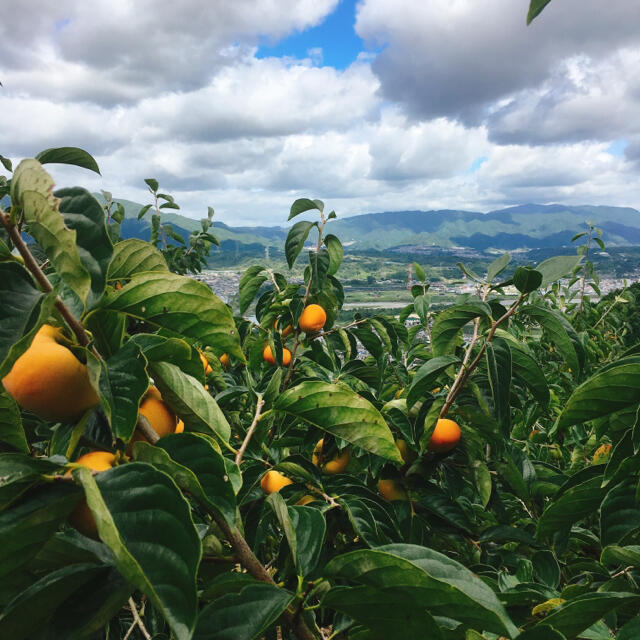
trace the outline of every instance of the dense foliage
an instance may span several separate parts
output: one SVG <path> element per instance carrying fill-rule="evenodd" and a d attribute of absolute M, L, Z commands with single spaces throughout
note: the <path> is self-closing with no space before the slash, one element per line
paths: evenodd
<path fill-rule="evenodd" d="M 394 638 L 562 640 L 576 638 L 629 640 L 640 635 L 640 508 L 638 501 L 640 462 L 640 366 L 632 293 L 626 290 L 595 303 L 599 283 L 588 249 L 603 242 L 596 227 L 576 236 L 577 253 L 509 271 L 510 255 L 499 256 L 482 275 L 460 265 L 477 290 L 434 312 L 427 270 L 414 264 L 413 302 L 396 318 L 376 315 L 341 325 L 335 321 L 345 299 L 339 275 L 343 252 L 321 200 L 295 200 L 284 250 L 289 267 L 306 255 L 303 283 L 259 265 L 247 269 L 238 287 L 240 314 L 255 305 L 255 319 L 238 317 L 203 284 L 177 272 L 198 271 L 200 264 L 182 260 L 190 248 L 163 255 L 161 218 L 151 243 L 120 239 L 117 214 L 81 187 L 56 191 L 43 163 L 66 162 L 97 170 L 94 160 L 80 149 L 50 149 L 14 167 L 4 158 L 7 175 L 0 184 L 11 203 L 0 212 L 0 454 L 0 637 L 18 638 Z M 214 243 L 204 222 L 200 240 Z M 161 199 L 156 181 L 148 185 L 156 200 Z"/>

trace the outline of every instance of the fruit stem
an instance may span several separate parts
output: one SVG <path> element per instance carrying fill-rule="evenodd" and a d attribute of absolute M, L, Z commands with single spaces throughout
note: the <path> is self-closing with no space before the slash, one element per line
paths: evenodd
<path fill-rule="evenodd" d="M 53 287 L 24 242 L 16 225 L 12 224 L 8 214 L 0 209 L 0 221 L 7 231 L 14 245 L 24 260 L 25 267 L 29 270 L 42 289 L 47 293 L 53 291 Z M 76 336 L 79 343 L 83 346 L 89 345 L 90 340 L 82 325 L 73 315 L 58 295 L 55 302 L 56 307 Z"/>

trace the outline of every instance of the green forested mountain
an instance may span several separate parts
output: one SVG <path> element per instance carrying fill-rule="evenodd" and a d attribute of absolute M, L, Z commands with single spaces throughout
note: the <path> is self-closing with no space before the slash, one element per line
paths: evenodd
<path fill-rule="evenodd" d="M 590 220 L 604 230 L 605 240 L 609 246 L 640 245 L 640 211 L 632 208 L 600 206 L 576 206 L 527 204 L 484 213 L 471 211 L 446 210 L 381 212 L 340 218 L 331 223 L 332 232 L 340 237 L 348 250 L 409 248 L 418 246 L 463 247 L 481 250 L 492 249 L 509 250 L 529 248 L 554 248 L 570 244 L 570 238 Z M 280 248 L 286 235 L 287 228 L 274 226 L 248 227 L 232 227 L 220 222 L 214 222 L 214 231 L 220 240 L 223 248 L 241 254 L 262 252 L 266 246 Z M 121 199 L 127 214 L 122 230 L 124 237 L 148 237 L 149 223 L 145 220 L 139 221 L 135 218 L 142 205 Z M 198 227 L 200 222 L 175 213 L 163 213 L 163 220 L 172 224 L 177 231 L 186 233 Z"/>

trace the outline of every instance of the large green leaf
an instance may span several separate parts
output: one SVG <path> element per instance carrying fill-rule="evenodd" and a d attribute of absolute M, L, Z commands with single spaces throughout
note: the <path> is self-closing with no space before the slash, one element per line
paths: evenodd
<path fill-rule="evenodd" d="M 577 387 L 570 396 L 557 422 L 557 428 L 565 428 L 572 425 L 608 415 L 640 402 L 640 363 L 631 362 L 626 364 L 614 365 L 593 376 Z"/>
<path fill-rule="evenodd" d="M 262 285 L 268 280 L 268 276 L 260 273 L 265 270 L 262 266 L 256 265 L 248 268 L 244 273 L 240 280 L 238 287 L 238 301 L 240 313 L 244 313 L 255 297 Z"/>
<path fill-rule="evenodd" d="M 87 306 L 91 307 L 101 298 L 106 284 L 107 270 L 113 254 L 114 249 L 106 227 L 104 210 L 94 196 L 86 190 L 78 187 L 57 190 L 54 195 L 60 199 L 59 210 L 63 214 L 65 226 L 76 232 L 76 244 L 81 261 L 91 278 L 91 288 L 87 300 Z"/>
<path fill-rule="evenodd" d="M 106 298 L 105 307 L 145 320 L 151 324 L 161 327 L 179 337 L 185 337 L 196 340 L 205 346 L 210 346 L 218 356 L 226 353 L 235 357 L 244 362 L 237 329 L 231 311 L 211 290 L 207 285 L 188 277 L 168 272 L 162 273 L 155 272 L 134 275 L 128 284 L 118 291 L 113 292 Z"/>
<path fill-rule="evenodd" d="M 304 245 L 306 241 L 310 231 L 317 224 L 309 221 L 300 221 L 292 226 L 287 236 L 285 243 L 285 254 L 289 268 L 291 268 Z"/>
<path fill-rule="evenodd" d="M 90 331 L 96 347 L 103 357 L 108 358 L 114 355 L 120 347 L 124 339 L 125 333 L 125 328 L 127 319 L 125 315 L 114 311 L 98 310 L 90 314 L 85 320 L 85 328 Z"/>
<path fill-rule="evenodd" d="M 29 347 L 35 334 L 53 310 L 56 296 L 55 292 L 45 294 L 36 289 L 33 281 L 26 269 L 16 262 L 0 262 L 0 380 L 9 371 L 18 357 Z"/>
<path fill-rule="evenodd" d="M 192 347 L 186 341 L 179 338 L 167 338 L 158 334 L 138 333 L 131 337 L 132 341 L 139 345 L 145 357 L 149 363 L 153 363 L 165 361 L 177 366 L 184 372 L 197 380 L 204 386 L 205 378 L 203 364 L 198 350 Z"/>
<path fill-rule="evenodd" d="M 100 403 L 113 432 L 114 436 L 128 442 L 135 430 L 140 402 L 149 386 L 149 380 L 146 370 L 146 360 L 139 347 L 135 342 L 129 341 L 115 354 L 107 360 L 99 360 L 91 355 L 88 359 L 89 372 L 95 387 L 99 389 L 99 395 Z"/>
<path fill-rule="evenodd" d="M 57 273 L 65 283 L 78 297 L 81 302 L 85 303 L 91 287 L 91 276 L 82 263 L 76 243 L 76 232 L 66 227 L 64 219 L 58 208 L 59 200 L 52 195 L 53 180 L 36 159 L 26 159 L 19 164 L 14 173 L 11 185 L 11 201 L 22 209 L 27 226 L 27 230 L 43 249 Z"/>
<path fill-rule="evenodd" d="M 441 519 L 448 524 L 469 534 L 473 532 L 474 527 L 465 513 L 458 503 L 453 500 L 438 486 L 431 482 L 427 482 L 420 489 L 418 504 L 429 512 L 434 516 Z"/>
<path fill-rule="evenodd" d="M 548 405 L 550 398 L 549 388 L 546 379 L 542 370 L 535 359 L 528 352 L 509 343 L 511 352 L 513 373 L 514 377 L 527 386 L 536 400 L 544 406 Z"/>
<path fill-rule="evenodd" d="M 601 486 L 603 477 L 599 475 L 567 490 L 557 499 L 552 502 L 545 510 L 538 521 L 537 532 L 538 539 L 569 528 L 575 523 L 594 513 L 598 508 L 605 494 L 605 490 Z"/>
<path fill-rule="evenodd" d="M 640 567 L 640 546 L 636 545 L 631 545 L 622 547 L 615 545 L 611 545 L 604 548 L 601 555 L 601 562 L 606 565 L 611 564 L 621 564 L 627 566 Z"/>
<path fill-rule="evenodd" d="M 393 542 L 400 538 L 389 535 L 389 526 L 385 527 L 385 519 L 390 519 L 379 504 L 372 500 L 359 495 L 346 494 L 341 492 L 339 502 L 346 514 L 356 535 L 360 537 L 364 543 L 371 547 L 376 547 Z"/>
<path fill-rule="evenodd" d="M 635 640 L 640 637 L 640 616 L 637 616 L 629 621 L 620 628 L 616 636 L 616 640 Z"/>
<path fill-rule="evenodd" d="M 344 251 L 343 247 L 339 239 L 334 234 L 329 234 L 325 236 L 323 241 L 327 249 L 329 257 L 329 264 L 328 275 L 332 276 L 337 272 L 342 262 Z"/>
<path fill-rule="evenodd" d="M 176 413 L 183 419 L 186 429 L 196 431 L 215 434 L 222 442 L 227 443 L 230 437 L 230 427 L 223 413 L 214 399 L 195 378 L 185 373 L 176 365 L 163 361 L 149 363 L 154 382 L 160 391 L 163 398 Z"/>
<path fill-rule="evenodd" d="M 290 592 L 268 584 L 256 584 L 247 586 L 238 594 L 227 594 L 215 600 L 204 608 L 200 613 L 193 640 L 253 640 L 263 635 L 265 631 L 275 623 L 292 601 L 294 597 Z"/>
<path fill-rule="evenodd" d="M 100 175 L 100 171 L 97 163 L 91 154 L 80 148 L 74 147 L 60 147 L 56 148 L 51 148 L 44 150 L 37 154 L 35 159 L 41 164 L 54 163 L 71 165 L 85 168 L 94 172 Z"/>
<path fill-rule="evenodd" d="M 302 198 L 295 200 L 290 209 L 290 213 L 288 219 L 289 220 L 298 215 L 307 211 L 314 210 L 323 211 L 324 207 L 324 203 L 319 200 L 313 200 L 306 198 Z"/>
<path fill-rule="evenodd" d="M 162 438 L 153 447 L 145 442 L 136 442 L 133 450 L 135 459 L 152 464 L 172 477 L 177 484 L 222 517 L 231 527 L 235 526 L 236 512 L 236 502 L 234 490 L 225 466 L 224 459 L 207 437 L 192 433 L 170 434 Z"/>
<path fill-rule="evenodd" d="M 77 488 L 68 484 L 58 484 L 34 488 L 8 509 L 0 513 L 0 579 L 4 579 L 14 571 L 28 562 L 54 533 L 61 522 L 65 520 L 82 496 Z"/>
<path fill-rule="evenodd" d="M 517 634 L 517 630 L 492 589 L 461 564 L 430 548 L 404 544 L 385 545 L 374 550 L 359 550 L 339 556 L 330 561 L 325 570 L 327 575 L 350 580 L 369 587 L 382 588 L 406 594 L 408 598 L 417 599 L 429 603 L 430 614 L 449 617 L 467 624 L 513 638 Z"/>
<path fill-rule="evenodd" d="M 487 282 L 492 283 L 495 278 L 507 267 L 511 260 L 511 255 L 507 252 L 498 257 L 488 266 L 487 271 Z"/>
<path fill-rule="evenodd" d="M 88 504 L 93 514 L 101 540 L 111 549 L 117 568 L 127 580 L 141 590 L 162 613 L 178 640 L 190 640 L 195 626 L 197 613 L 196 576 L 201 555 L 201 543 L 193 523 L 189 505 L 172 479 L 148 464 L 131 463 L 119 466 L 94 476 L 85 468 L 74 469 L 73 475 L 83 486 Z"/>
<path fill-rule="evenodd" d="M 311 381 L 303 383 L 284 392 L 276 401 L 274 405 L 275 410 L 297 417 L 355 445 L 382 457 L 397 462 L 403 462 L 400 453 L 396 446 L 392 433 L 380 413 L 369 401 L 358 395 L 350 388 L 345 385 Z"/>
<path fill-rule="evenodd" d="M 0 616 L 0 637 L 18 640 L 33 638 L 36 632 L 48 623 L 53 613 L 64 600 L 98 575 L 107 573 L 107 568 L 85 563 L 68 566 L 53 572 L 40 579 L 30 586 L 9 603 Z"/>
<path fill-rule="evenodd" d="M 640 529 L 640 507 L 636 498 L 636 492 L 637 478 L 632 478 L 612 488 L 606 495 L 601 505 L 600 519 L 601 544 L 604 546 L 622 542 L 626 535 Z"/>
<path fill-rule="evenodd" d="M 407 396 L 407 407 L 411 408 L 419 399 L 431 391 L 439 375 L 449 367 L 460 362 L 459 358 L 448 355 L 435 357 L 429 360 L 418 368 L 412 380 Z"/>
<path fill-rule="evenodd" d="M 21 453 L 1 453 L 0 458 L 0 512 L 6 508 L 20 497 L 23 493 L 42 480 L 44 474 L 53 474 L 61 466 L 46 459 L 36 459 Z"/>
<path fill-rule="evenodd" d="M 0 384 L 0 442 L 14 449 L 27 453 L 29 449 L 23 426 L 19 408 L 11 396 L 9 396 L 5 389 Z"/>
<path fill-rule="evenodd" d="M 512 278 L 514 286 L 522 293 L 526 294 L 536 290 L 541 285 L 543 276 L 541 273 L 529 267 L 518 266 L 515 270 Z"/>
<path fill-rule="evenodd" d="M 160 251 L 149 243 L 139 239 L 133 238 L 119 242 L 115 245 L 112 258 L 107 271 L 107 280 L 112 281 L 126 280 L 136 274 L 146 272 L 167 272 L 168 268 L 164 257 Z"/>
<path fill-rule="evenodd" d="M 575 346 L 568 331 L 574 332 L 563 317 L 557 311 L 533 305 L 528 305 L 521 308 L 521 313 L 527 315 L 541 326 L 548 338 L 554 342 L 558 351 L 566 361 L 568 366 L 575 372 L 579 372 L 580 368 L 578 357 Z"/>
<path fill-rule="evenodd" d="M 493 399 L 495 419 L 501 427 L 503 435 L 508 436 L 511 430 L 510 407 L 510 401 L 512 370 L 512 362 L 511 351 L 506 340 L 497 337 L 493 342 L 488 343 L 485 350 L 488 376 Z"/>
<path fill-rule="evenodd" d="M 576 266 L 581 262 L 583 256 L 573 255 L 567 256 L 555 256 L 544 261 L 538 264 L 535 269 L 542 274 L 542 278 L 541 287 L 546 287 L 571 273 Z"/>
<path fill-rule="evenodd" d="M 348 587 L 342 586 L 334 586 L 324 596 L 321 604 L 325 608 L 337 610 L 370 629 L 372 633 L 369 637 L 373 640 L 385 640 L 400 637 L 404 640 L 441 640 L 443 636 L 437 623 L 429 612 L 431 603 L 421 598 L 418 593 L 412 594 L 408 589 L 378 588 L 367 586 Z"/>
<path fill-rule="evenodd" d="M 632 593 L 616 592 L 601 592 L 597 593 L 589 593 L 575 597 L 547 615 L 540 626 L 548 625 L 562 633 L 568 640 L 572 640 L 611 611 L 621 606 L 640 600 L 640 596 Z"/>
<path fill-rule="evenodd" d="M 479 301 L 471 301 L 448 308 L 438 314 L 436 317 L 431 330 L 431 336 L 434 356 L 446 355 L 453 352 L 457 344 L 459 334 L 464 325 L 477 318 L 491 319 L 491 309 L 486 303 Z"/>

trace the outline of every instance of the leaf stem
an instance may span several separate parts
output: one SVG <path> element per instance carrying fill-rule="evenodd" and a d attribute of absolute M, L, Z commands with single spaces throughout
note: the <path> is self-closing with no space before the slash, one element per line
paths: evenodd
<path fill-rule="evenodd" d="M 265 403 L 261 395 L 259 393 L 254 418 L 238 451 L 235 458 L 235 462 L 238 467 L 240 466 L 244 453 L 260 420 L 262 409 Z"/>

